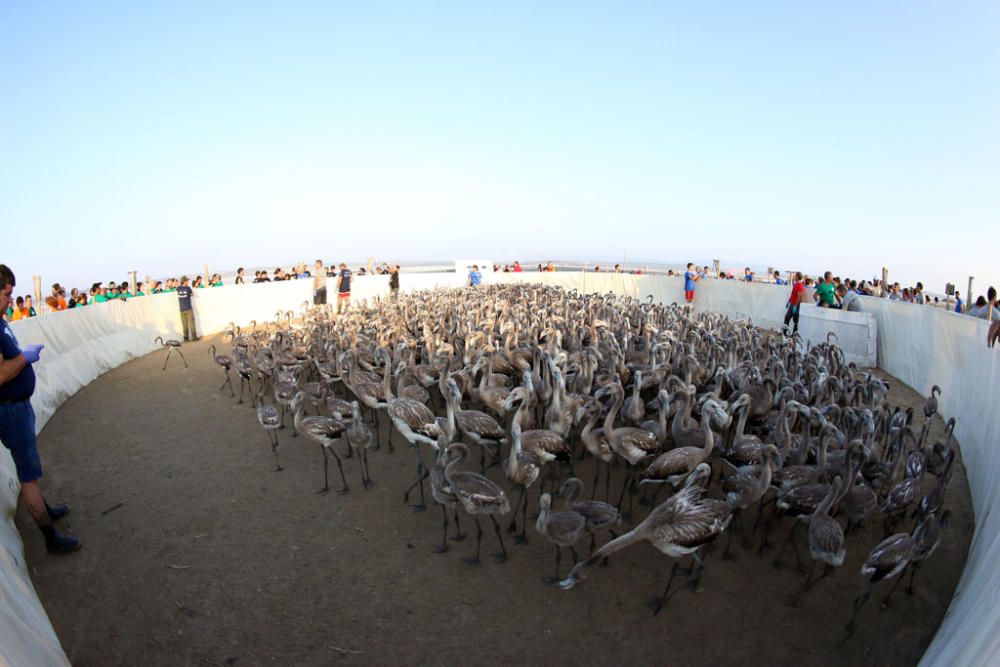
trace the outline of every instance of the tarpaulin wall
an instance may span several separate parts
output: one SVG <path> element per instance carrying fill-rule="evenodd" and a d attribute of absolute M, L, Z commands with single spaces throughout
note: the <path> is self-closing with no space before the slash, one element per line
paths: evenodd
<path fill-rule="evenodd" d="M 927 392 L 933 383 L 942 387 L 941 412 L 958 417 L 956 434 L 961 442 L 977 518 L 977 529 L 965 571 L 948 614 L 923 661 L 924 665 L 989 664 L 1000 646 L 1000 615 L 994 604 L 1000 581 L 989 557 L 1000 541 L 1000 513 L 990 511 L 1000 500 L 996 480 L 1000 464 L 989 448 L 997 441 L 1000 419 L 991 408 L 999 397 L 997 355 L 985 348 L 985 323 L 940 310 L 863 297 L 861 314 L 803 307 L 800 330 L 810 344 L 821 342 L 834 330 L 849 359 L 867 366 L 877 358 L 880 366 L 920 392 Z M 22 343 L 44 343 L 47 347 L 36 369 L 40 383 L 33 399 L 40 430 L 64 400 L 104 372 L 155 349 L 153 337 L 180 338 L 176 294 L 166 294 L 91 306 L 14 323 L 13 328 Z M 12 463 L 5 450 L 0 450 L 0 594 L 7 604 L 0 607 L 0 661 L 18 665 L 57 664 L 66 660 L 30 583 L 19 538 L 12 522 L 17 490 Z M 195 309 L 199 330 L 203 335 L 223 331 L 231 323 L 265 322 L 289 310 L 298 311 L 312 296 L 311 279 L 256 285 L 196 289 Z M 484 282 L 540 282 L 586 292 L 623 294 L 642 299 L 651 294 L 656 302 L 677 303 L 683 299 L 682 279 L 662 276 L 557 272 L 553 273 L 483 273 Z M 732 281 L 705 280 L 699 283 L 694 308 L 748 318 L 761 326 L 780 327 L 789 288 Z M 466 277 L 454 273 L 401 275 L 401 291 L 464 285 Z M 388 276 L 354 276 L 352 297 L 355 302 L 388 295 Z M 335 303 L 335 284 L 328 280 L 328 300 Z"/>

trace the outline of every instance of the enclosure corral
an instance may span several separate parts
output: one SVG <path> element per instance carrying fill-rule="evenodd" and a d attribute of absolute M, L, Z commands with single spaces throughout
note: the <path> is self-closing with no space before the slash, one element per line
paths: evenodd
<path fill-rule="evenodd" d="M 883 584 L 860 614 L 856 632 L 849 640 L 843 627 L 866 580 L 858 573 L 871 548 L 884 538 L 881 521 L 871 521 L 848 538 L 845 564 L 790 606 L 788 602 L 804 581 L 789 552 L 781 569 L 772 564 L 774 553 L 741 548 L 738 526 L 734 561 L 721 559 L 721 544 L 707 553 L 701 592 L 681 589 L 655 617 L 645 603 L 661 591 L 674 562 L 645 543 L 619 553 L 574 590 L 564 591 L 543 580 L 553 572 L 553 547 L 531 528 L 525 547 L 507 541 L 508 561 L 470 566 L 461 560 L 475 549 L 474 538 L 453 543 L 444 554 L 431 553 L 441 534 L 441 514 L 428 497 L 428 511 L 415 513 L 402 503 L 402 491 L 414 480 L 414 456 L 397 435 L 394 455 L 384 447 L 368 455 L 374 486 L 364 491 L 356 458 L 344 461 L 350 494 L 315 494 L 323 483 L 320 446 L 280 430 L 281 472 L 275 472 L 271 451 L 254 411 L 218 389 L 223 374 L 207 352 L 209 342 L 229 350 L 219 335 L 184 347 L 189 369 L 174 360 L 161 372 L 165 351 L 152 353 L 107 373 L 63 404 L 40 437 L 49 495 L 74 502 L 69 524 L 87 547 L 71 559 L 47 559 L 23 512 L 17 517 L 27 545 L 34 583 L 73 664 L 214 664 L 443 663 L 490 664 L 530 660 L 545 664 L 561 663 L 875 665 L 917 663 L 940 624 L 962 572 L 974 524 L 964 466 L 957 458 L 946 501 L 953 514 L 937 553 L 921 569 L 913 596 L 899 591 L 885 611 L 877 603 L 892 584 Z M 890 405 L 913 409 L 920 422 L 925 398 L 889 377 Z M 594 463 L 589 457 L 573 464 L 589 495 Z M 941 417 L 934 417 L 927 442 L 946 441 Z M 494 536 L 485 521 L 484 556 L 494 550 Z M 786 518 L 771 537 L 779 545 L 792 521 Z M 497 467 L 487 474 L 517 498 Z M 616 497 L 625 476 L 619 465 L 612 486 Z M 801 530 L 798 548 L 810 559 Z M 477 470 L 475 451 L 464 469 Z"/>

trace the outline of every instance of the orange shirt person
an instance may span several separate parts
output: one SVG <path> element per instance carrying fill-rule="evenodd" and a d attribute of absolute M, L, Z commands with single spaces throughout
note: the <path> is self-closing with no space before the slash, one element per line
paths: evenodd
<path fill-rule="evenodd" d="M 22 319 L 26 319 L 30 317 L 30 310 L 25 307 L 25 298 L 20 296 L 16 298 L 16 300 L 12 315 L 10 319 L 12 321 L 17 321 Z"/>

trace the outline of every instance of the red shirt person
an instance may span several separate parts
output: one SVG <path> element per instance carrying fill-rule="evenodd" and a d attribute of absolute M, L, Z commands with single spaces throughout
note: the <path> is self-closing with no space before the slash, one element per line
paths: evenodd
<path fill-rule="evenodd" d="M 794 322 L 792 334 L 797 333 L 799 322 L 799 314 L 800 308 L 805 292 L 805 287 L 803 283 L 803 274 L 800 272 L 796 272 L 784 319 L 783 331 L 788 334 L 788 326 L 790 321 Z"/>

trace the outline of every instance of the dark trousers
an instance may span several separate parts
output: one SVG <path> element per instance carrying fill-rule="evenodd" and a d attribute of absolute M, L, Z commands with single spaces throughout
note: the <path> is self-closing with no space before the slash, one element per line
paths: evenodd
<path fill-rule="evenodd" d="M 191 340 L 195 340 L 197 337 L 195 326 L 195 320 L 193 310 L 186 310 L 181 312 L 183 335 L 185 341 Z"/>
<path fill-rule="evenodd" d="M 793 333 L 797 333 L 799 322 L 799 316 L 800 306 L 797 304 L 793 305 L 789 305 L 784 318 L 784 330 L 788 331 L 788 325 L 790 321 L 794 321 L 794 326 Z"/>
<path fill-rule="evenodd" d="M 324 287 L 315 290 L 314 295 L 314 299 L 313 301 L 314 305 L 325 305 L 327 302 L 327 289 Z"/>

